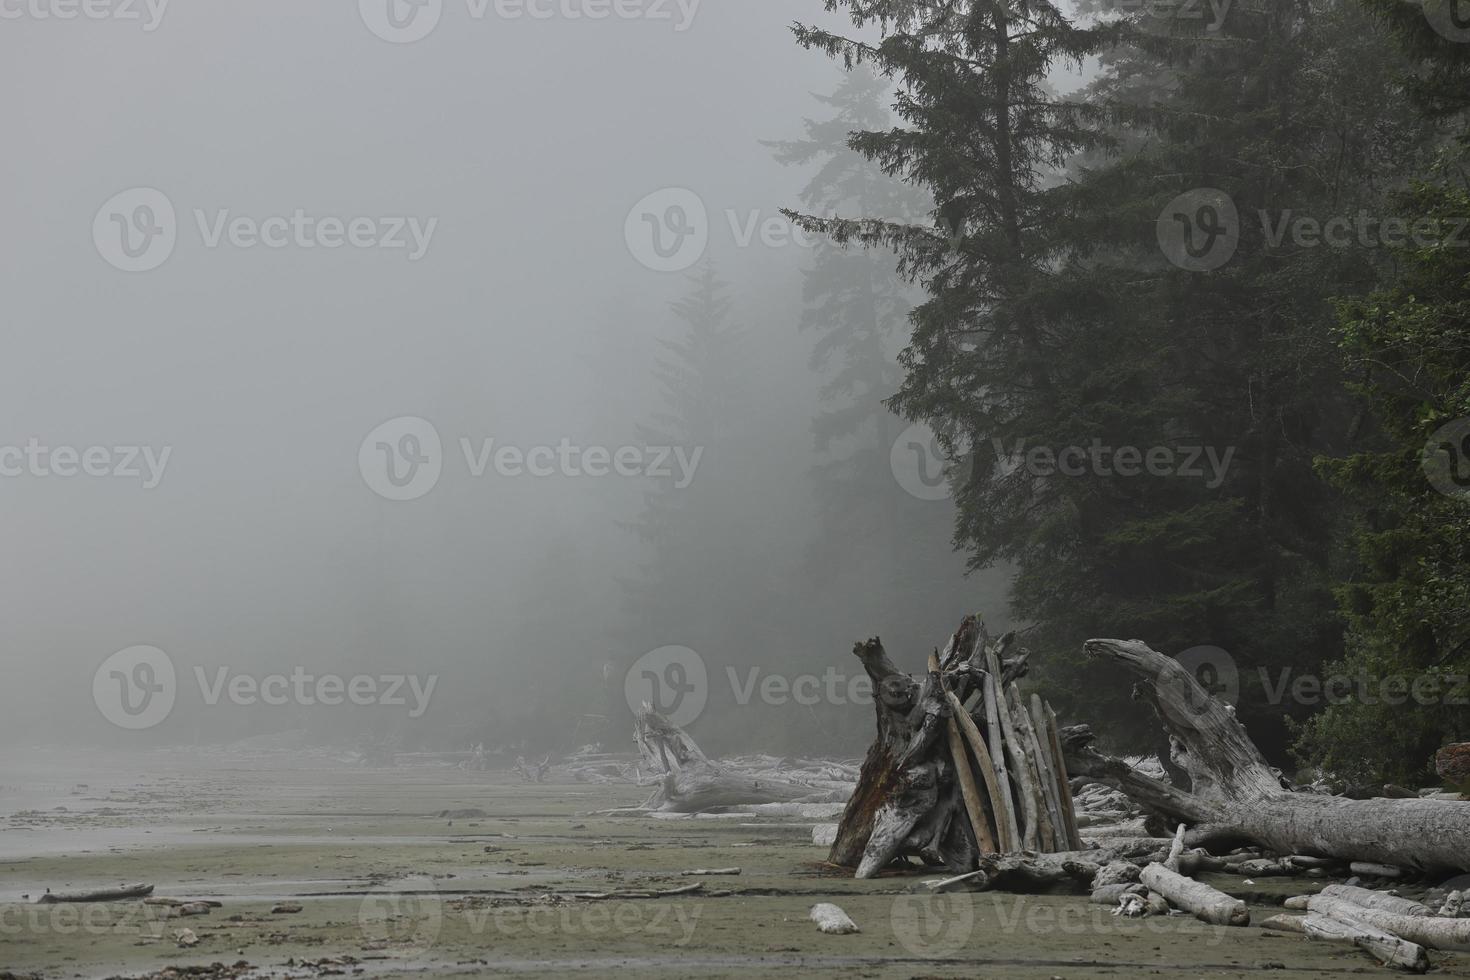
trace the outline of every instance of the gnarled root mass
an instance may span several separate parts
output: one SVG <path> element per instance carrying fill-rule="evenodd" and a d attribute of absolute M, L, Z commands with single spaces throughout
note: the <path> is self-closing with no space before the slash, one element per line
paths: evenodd
<path fill-rule="evenodd" d="M 1372 862 L 1430 873 L 1451 874 L 1470 870 L 1470 804 L 1436 799 L 1351 799 L 1290 791 L 1279 772 L 1270 767 L 1229 707 L 1205 691 L 1181 664 L 1136 640 L 1097 639 L 1086 643 L 1087 654 L 1110 660 L 1141 678 L 1134 696 L 1150 703 L 1170 736 L 1172 762 L 1187 776 L 1187 785 L 1173 785 L 1142 774 L 1121 760 L 1105 757 L 1092 748 L 1093 735 L 1085 725 L 1064 729 L 1060 735 L 1069 772 L 1111 785 L 1147 809 L 1190 826 L 1188 841 L 1192 846 L 1215 842 L 1252 842 L 1277 853 Z"/>

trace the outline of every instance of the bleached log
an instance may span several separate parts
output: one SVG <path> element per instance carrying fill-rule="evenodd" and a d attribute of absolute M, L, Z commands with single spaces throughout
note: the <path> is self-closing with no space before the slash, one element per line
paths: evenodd
<path fill-rule="evenodd" d="M 1341 899 L 1362 907 L 1411 916 L 1430 916 L 1431 910 L 1423 904 L 1386 893 L 1343 884 L 1331 884 L 1322 889 L 1321 895 Z"/>
<path fill-rule="evenodd" d="M 990 804 L 990 813 L 995 817 L 991 850 L 1006 853 L 1016 849 L 1016 843 L 1008 839 L 1007 830 L 1001 817 L 1001 805 L 999 801 L 1002 792 L 994 761 L 974 719 L 952 691 L 945 690 L 956 721 L 981 773 L 985 788 L 985 795 Z M 987 819 L 986 825 L 989 830 L 992 826 Z"/>
<path fill-rule="evenodd" d="M 1470 951 L 1470 920 L 1405 915 L 1363 907 L 1339 898 L 1325 895 L 1309 897 L 1308 909 L 1345 922 L 1368 925 L 1421 945 L 1444 950 Z"/>
<path fill-rule="evenodd" d="M 1083 846 L 1078 825 L 1074 800 L 1070 785 L 1070 777 L 1066 767 L 1065 757 L 1061 745 L 1056 715 L 1049 704 L 1041 701 L 1048 743 L 1054 765 L 1058 791 L 1063 807 L 1064 826 L 1066 842 L 1065 849 L 1077 850 Z"/>
<path fill-rule="evenodd" d="M 1404 876 L 1404 870 L 1398 866 L 1365 861 L 1352 861 L 1349 866 L 1351 873 L 1357 875 L 1390 879 L 1397 879 Z"/>
<path fill-rule="evenodd" d="M 1246 926 L 1251 918 L 1245 902 L 1222 893 L 1208 885 L 1180 875 L 1159 864 L 1150 864 L 1141 873 L 1140 880 L 1152 890 L 1159 893 L 1174 906 L 1189 912 L 1207 923 L 1228 926 Z"/>
<path fill-rule="evenodd" d="M 950 755 L 960 787 L 964 808 L 973 837 L 982 854 L 996 851 L 995 842 L 982 804 L 958 719 L 953 711 L 945 724 Z M 956 699 L 945 683 L 937 653 L 930 656 L 929 666 L 932 676 L 936 679 L 948 705 L 953 709 Z"/>
<path fill-rule="evenodd" d="M 120 885 L 116 887 L 87 890 L 59 892 L 46 892 L 35 901 L 39 904 L 108 902 L 146 897 L 154 891 L 154 885 L 137 883 Z"/>
<path fill-rule="evenodd" d="M 1000 659 L 994 648 L 987 648 L 985 652 L 987 671 L 983 683 L 983 690 L 990 746 L 994 749 L 992 753 L 1000 792 L 1000 802 L 996 809 L 997 823 L 1004 822 L 1001 846 L 1003 853 L 1011 853 L 1022 848 L 1023 839 L 1012 795 L 1012 784 L 1004 748 L 1004 732 L 1001 720 L 1002 715 L 1000 689 Z"/>
<path fill-rule="evenodd" d="M 1430 965 L 1425 947 L 1362 923 L 1347 923 L 1315 912 L 1304 916 L 1277 915 L 1260 922 L 1260 928 L 1297 933 L 1319 940 L 1350 942 L 1372 955 L 1381 963 L 1394 966 L 1414 973 L 1425 973 Z"/>

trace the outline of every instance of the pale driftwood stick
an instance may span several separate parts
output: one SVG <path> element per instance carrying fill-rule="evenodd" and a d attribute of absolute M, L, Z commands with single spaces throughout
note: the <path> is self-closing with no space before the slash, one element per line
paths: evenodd
<path fill-rule="evenodd" d="M 957 718 L 953 715 L 947 720 L 946 729 L 948 745 L 972 834 L 981 852 L 995 852 L 995 844 L 989 829 L 976 787 L 974 773 L 969 760 Z M 942 689 L 952 707 L 953 697 L 944 681 L 940 666 L 940 660 L 937 652 L 929 657 L 929 669 L 939 681 Z"/>
<path fill-rule="evenodd" d="M 942 892 L 948 890 L 954 886 L 978 879 L 984 880 L 987 876 L 987 872 L 983 870 L 978 870 L 943 879 L 935 879 L 924 882 L 924 886 L 932 892 Z"/>
<path fill-rule="evenodd" d="M 1000 669 L 999 659 L 994 647 L 987 647 L 986 652 L 987 671 L 984 683 L 984 693 L 989 741 L 1000 791 L 1000 804 L 996 809 L 996 822 L 1005 824 L 1003 849 L 1007 854 L 1019 851 L 1022 846 L 1022 837 L 1012 796 L 1012 786 L 1007 766 L 1000 706 Z"/>
<path fill-rule="evenodd" d="M 1318 913 L 1310 913 L 1305 916 L 1276 915 L 1259 923 L 1262 929 L 1297 933 L 1319 940 L 1350 942 L 1374 956 L 1382 963 L 1395 966 L 1414 973 L 1425 973 L 1429 965 L 1426 949 L 1419 945 L 1361 923 L 1345 923 Z"/>
<path fill-rule="evenodd" d="M 1038 851 L 1043 849 L 1036 796 L 1031 779 L 1025 754 L 1011 714 L 1008 692 L 998 690 L 998 710 L 1004 748 L 1010 763 L 1009 769 L 1014 781 L 1022 818 L 1021 841 L 1025 850 Z"/>
<path fill-rule="evenodd" d="M 35 901 L 39 904 L 105 902 L 147 897 L 154 891 L 154 885 L 137 883 L 121 885 L 113 888 L 64 892 L 46 892 Z"/>
<path fill-rule="evenodd" d="M 1026 832 L 1021 836 L 1030 851 L 1055 851 L 1055 846 L 1047 838 L 1047 830 L 1051 823 L 1047 819 L 1047 806 L 1042 801 L 1035 768 L 1026 749 L 1026 738 L 1017 704 L 1020 698 L 1014 685 L 1001 692 L 1001 728 L 1005 741 L 1005 749 L 1011 757 L 1011 770 L 1016 776 L 1016 788 L 1022 799 L 1022 813 L 1026 815 Z"/>
<path fill-rule="evenodd" d="M 1051 850 L 1060 851 L 1070 849 L 1070 841 L 1067 834 L 1061 794 L 1058 789 L 1055 764 L 1051 758 L 1050 739 L 1046 733 L 1045 721 L 1039 696 L 1033 695 L 1030 701 L 1028 714 L 1026 701 L 1021 703 L 1021 714 L 1026 717 L 1029 741 L 1035 754 L 1043 797 L 1047 804 L 1053 839 Z"/>
<path fill-rule="evenodd" d="M 1308 909 L 1345 922 L 1368 925 L 1424 946 L 1447 950 L 1470 951 L 1470 920 L 1412 916 L 1366 908 L 1344 900 L 1324 895 L 1310 896 Z"/>
<path fill-rule="evenodd" d="M 1174 839 L 1163 865 L 1168 870 L 1177 874 L 1180 870 L 1180 863 L 1184 848 L 1185 824 L 1178 825 Z"/>
<path fill-rule="evenodd" d="M 1203 921 L 1213 924 L 1229 926 L 1249 926 L 1250 915 L 1246 904 L 1207 885 L 1182 876 L 1159 864 L 1149 864 L 1141 874 L 1141 881 L 1152 890 L 1158 892 L 1173 905 L 1191 913 Z"/>
<path fill-rule="evenodd" d="M 1022 759 L 1037 815 L 1037 836 L 1040 850 L 1044 852 L 1055 852 L 1063 849 L 1057 841 L 1049 804 L 1044 791 L 1045 780 L 1041 772 L 1038 755 L 1039 746 L 1031 730 L 1029 715 L 1017 687 L 1013 684 L 1007 691 L 1007 703 L 1017 741 L 1016 745 Z"/>
<path fill-rule="evenodd" d="M 741 868 L 737 867 L 730 868 L 710 869 L 697 869 L 681 872 L 681 876 L 737 876 L 741 874 Z"/>
<path fill-rule="evenodd" d="M 1332 884 L 1325 887 L 1320 894 L 1326 896 L 1341 899 L 1362 907 L 1411 916 L 1431 916 L 1431 910 L 1425 905 L 1382 892 L 1341 884 Z"/>
<path fill-rule="evenodd" d="M 1083 846 L 1078 825 L 1069 774 L 1066 767 L 1065 756 L 1061 748 L 1057 718 L 1049 703 L 1042 702 L 1049 745 L 1054 763 L 1058 792 L 1062 803 L 1067 842 L 1065 847 L 1070 850 L 1078 850 Z"/>
<path fill-rule="evenodd" d="M 952 709 L 961 731 L 980 769 L 990 805 L 990 812 L 995 816 L 995 824 L 990 851 L 1006 853 L 1017 849 L 1015 844 L 1008 839 L 999 801 L 1001 790 L 993 760 L 978 727 L 953 692 L 946 691 Z M 987 830 L 990 825 L 987 817 L 986 822 Z"/>

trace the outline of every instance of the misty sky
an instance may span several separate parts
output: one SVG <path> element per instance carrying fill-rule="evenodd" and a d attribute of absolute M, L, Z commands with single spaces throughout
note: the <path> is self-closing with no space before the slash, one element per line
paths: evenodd
<path fill-rule="evenodd" d="M 624 220 L 639 198 L 670 185 L 697 191 L 713 218 L 710 247 L 762 352 L 751 390 L 777 418 L 758 457 L 737 462 L 755 475 L 745 533 L 777 541 L 806 515 L 795 494 L 809 467 L 815 384 L 803 376 L 810 340 L 796 334 L 802 249 L 737 244 L 723 212 L 768 218 L 792 203 L 807 174 L 777 165 L 759 140 L 793 137 L 840 74 L 823 56 L 794 46 L 790 21 L 825 22 L 817 2 L 705 0 L 682 32 L 677 4 L 670 20 L 507 20 L 446 0 L 436 29 L 417 43 L 391 44 L 373 35 L 353 2 L 208 4 L 174 0 L 158 20 L 140 0 L 137 19 L 38 18 L 29 0 L 7 6 L 0 41 L 10 97 L 0 110 L 12 149 L 4 157 L 4 337 L 0 445 L 169 448 L 158 487 L 130 477 L 0 478 L 5 530 L 3 649 L 8 678 L 0 708 L 9 723 L 55 734 L 68 712 L 87 710 L 91 671 L 115 649 L 151 643 L 194 663 L 462 665 L 461 699 L 508 650 L 497 647 L 527 603 L 527 576 L 546 576 L 545 554 L 571 555 L 566 612 L 594 631 L 618 606 L 612 577 L 628 557 L 627 521 L 641 500 L 637 479 L 471 479 L 459 454 L 459 437 L 516 444 L 627 444 L 654 404 L 650 374 L 656 338 L 672 329 L 667 306 L 688 280 L 640 266 L 624 242 Z M 207 247 L 208 226 L 243 215 L 259 221 L 300 211 L 313 220 L 404 217 L 433 228 L 421 257 L 385 248 Z M 430 496 L 404 504 L 384 500 L 366 487 L 356 461 L 360 442 L 379 423 L 406 414 L 432 420 L 445 442 L 445 473 Z M 93 242 L 93 218 L 112 196 L 137 186 L 160 190 L 177 210 L 177 244 L 160 268 L 130 273 L 112 267 Z"/>

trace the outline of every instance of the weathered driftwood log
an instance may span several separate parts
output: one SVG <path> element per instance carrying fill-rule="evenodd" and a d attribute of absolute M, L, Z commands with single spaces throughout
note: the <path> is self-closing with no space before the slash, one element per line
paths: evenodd
<path fill-rule="evenodd" d="M 1057 854 L 986 855 L 979 859 L 979 870 L 971 885 L 973 890 L 995 890 L 1026 893 L 1060 893 L 1077 894 L 1089 892 L 1100 866 L 1085 856 Z"/>
<path fill-rule="evenodd" d="M 1141 872 L 1140 881 L 1150 889 L 1160 894 L 1174 906 L 1189 912 L 1207 923 L 1226 926 L 1246 926 L 1250 920 L 1249 910 L 1244 902 L 1218 891 L 1210 886 L 1178 874 L 1159 864 L 1150 864 Z"/>
<path fill-rule="evenodd" d="M 1305 916 L 1276 915 L 1262 921 L 1259 925 L 1264 929 L 1297 933 L 1319 940 L 1350 942 L 1369 953 L 1382 963 L 1416 973 L 1425 973 L 1430 965 L 1424 947 L 1362 923 L 1345 923 L 1319 913 L 1310 913 Z"/>
<path fill-rule="evenodd" d="M 137 883 L 120 885 L 116 887 L 88 890 L 57 892 L 48 891 L 35 901 L 39 904 L 108 902 L 146 897 L 154 891 L 154 885 Z"/>
<path fill-rule="evenodd" d="M 1345 922 L 1368 925 L 1418 944 L 1436 949 L 1470 951 L 1470 920 L 1450 919 L 1406 915 L 1367 908 L 1342 899 L 1324 895 L 1309 897 L 1308 909 Z"/>
<path fill-rule="evenodd" d="M 1191 824 L 1191 844 L 1213 841 L 1253 841 L 1275 852 L 1377 862 L 1393 866 L 1448 873 L 1470 870 L 1470 805 L 1427 799 L 1353 799 L 1292 792 L 1261 755 L 1230 708 L 1203 690 L 1187 669 L 1139 641 L 1100 639 L 1086 643 L 1088 655 L 1108 659 L 1142 677 L 1134 695 L 1151 703 L 1171 738 L 1173 761 L 1188 778 L 1189 786 L 1171 785 L 1142 774 L 1120 760 L 1105 757 L 1091 748 L 1092 734 L 1083 726 L 1065 729 L 1062 739 L 1069 772 L 1117 787 L 1136 802 L 1171 819 Z"/>
<path fill-rule="evenodd" d="M 953 762 L 970 827 L 982 853 L 994 853 L 996 849 L 995 839 L 983 806 L 961 728 L 954 707 L 958 702 L 944 680 L 937 652 L 930 657 L 929 666 L 932 675 L 938 678 L 946 704 L 951 710 L 946 726 L 950 757 Z M 965 714 L 961 705 L 958 714 Z"/>
<path fill-rule="evenodd" d="M 1332 884 L 1324 887 L 1320 894 L 1334 898 L 1338 898 L 1366 908 L 1412 916 L 1428 916 L 1432 913 L 1428 907 L 1420 903 L 1382 892 L 1341 884 Z"/>
<path fill-rule="evenodd" d="M 767 773 L 753 774 L 732 769 L 709 760 L 691 736 L 646 704 L 635 720 L 635 737 L 644 767 L 662 775 L 658 789 L 644 805 L 645 809 L 677 813 L 699 813 L 734 807 L 774 803 L 839 801 L 845 792 Z"/>
<path fill-rule="evenodd" d="M 871 877 L 900 855 L 916 853 L 926 860 L 961 874 L 974 868 L 977 849 L 963 820 L 956 820 L 956 808 L 962 808 L 952 763 L 934 747 L 944 732 L 950 709 L 935 673 L 926 674 L 920 683 L 895 667 L 877 637 L 853 647 L 873 683 L 877 734 L 863 762 L 857 787 L 847 804 L 828 860 L 835 864 L 856 869 L 857 878 Z"/>

